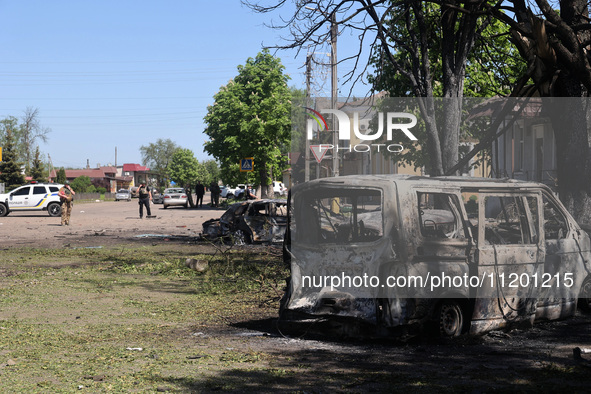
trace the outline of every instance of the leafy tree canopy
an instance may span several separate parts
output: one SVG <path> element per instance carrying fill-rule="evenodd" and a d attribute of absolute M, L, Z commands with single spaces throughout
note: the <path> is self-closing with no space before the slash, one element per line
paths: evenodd
<path fill-rule="evenodd" d="M 0 162 L 0 182 L 5 183 L 6 189 L 9 190 L 25 183 L 25 178 L 21 171 L 22 163 L 18 161 L 15 140 L 12 132 L 12 128 L 8 127 L 6 130 L 4 137 L 2 155 L 2 162 Z"/>
<path fill-rule="evenodd" d="M 33 180 L 39 182 L 47 182 L 47 177 L 44 172 L 44 166 L 42 161 L 40 157 L 40 152 L 38 147 L 36 147 L 31 169 L 30 174 Z"/>
<path fill-rule="evenodd" d="M 159 186 L 166 186 L 167 180 L 169 177 L 168 169 L 173 155 L 180 147 L 170 139 L 158 139 L 155 143 L 151 143 L 146 146 L 140 146 L 140 152 L 142 156 L 142 164 L 149 167 L 158 174 L 158 182 Z"/>
<path fill-rule="evenodd" d="M 195 158 L 193 152 L 188 149 L 184 149 L 180 148 L 175 151 L 171 158 L 168 168 L 171 180 L 178 184 L 179 186 L 190 187 L 199 179 L 205 179 L 206 175 L 205 167 Z"/>
<path fill-rule="evenodd" d="M 56 183 L 60 184 L 64 184 L 67 178 L 66 177 L 65 169 L 62 167 L 57 171 L 56 176 L 56 180 L 55 178 Z"/>
<path fill-rule="evenodd" d="M 70 185 L 72 189 L 76 192 L 82 193 L 89 192 L 93 192 L 95 188 L 92 184 L 91 179 L 87 176 L 79 176 L 72 181 Z M 89 190 L 91 187 L 92 186 L 92 190 Z"/>
<path fill-rule="evenodd" d="M 208 112 L 205 118 L 206 128 L 204 132 L 211 138 L 205 144 L 205 150 L 220 162 L 222 180 L 229 184 L 236 184 L 245 181 L 266 186 L 270 184 L 274 176 L 279 176 L 286 165 L 285 155 L 289 148 L 291 123 L 290 119 L 291 105 L 291 97 L 287 82 L 289 77 L 283 74 L 284 67 L 278 59 L 265 50 L 253 58 L 249 58 L 245 65 L 238 66 L 238 75 L 218 92 L 214 97 L 214 104 L 208 107 Z M 242 158 L 254 157 L 254 171 L 248 175 L 239 171 L 239 164 Z M 263 196 L 267 193 L 268 187 L 264 187 Z"/>

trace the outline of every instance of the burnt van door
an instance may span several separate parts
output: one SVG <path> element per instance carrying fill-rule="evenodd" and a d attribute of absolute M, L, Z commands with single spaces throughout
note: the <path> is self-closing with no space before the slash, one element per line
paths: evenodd
<path fill-rule="evenodd" d="M 539 213 L 541 209 L 541 197 L 540 193 L 518 192 L 511 193 L 499 192 L 481 192 L 477 194 L 478 203 L 477 250 L 478 274 L 480 281 L 476 297 L 471 332 L 476 333 L 496 327 L 501 327 L 519 321 L 533 321 L 535 314 L 537 290 L 535 281 L 542 275 L 545 251 Z"/>
<path fill-rule="evenodd" d="M 544 270 L 539 286 L 540 296 L 538 300 L 536 318 L 552 320 L 573 315 L 576 310 L 577 299 L 582 282 L 587 275 L 584 265 L 581 246 L 584 242 L 581 232 L 576 230 L 576 225 L 571 224 L 565 209 L 554 197 L 547 192 L 543 192 L 543 222 L 546 251 Z"/>

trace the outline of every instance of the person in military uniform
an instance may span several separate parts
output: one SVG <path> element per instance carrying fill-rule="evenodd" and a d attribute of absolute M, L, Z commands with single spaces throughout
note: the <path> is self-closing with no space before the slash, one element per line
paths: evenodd
<path fill-rule="evenodd" d="M 75 193 L 70 186 L 69 181 L 66 181 L 64 186 L 59 190 L 58 195 L 60 197 L 61 205 L 61 224 L 62 226 L 70 224 L 70 217 L 73 204 L 73 197 Z"/>
<path fill-rule="evenodd" d="M 151 216 L 150 203 L 152 199 L 152 195 L 150 190 L 145 183 L 140 183 L 140 184 L 136 192 L 138 196 L 139 202 L 139 215 L 141 220 L 143 217 L 143 207 L 146 206 L 147 216 Z"/>
<path fill-rule="evenodd" d="M 221 190 L 217 182 L 213 181 L 210 183 L 211 203 L 212 207 L 218 207 L 219 205 L 219 198 L 221 191 Z"/>
<path fill-rule="evenodd" d="M 202 207 L 203 203 L 203 199 L 205 192 L 205 188 L 201 181 L 197 181 L 197 184 L 195 188 L 196 196 L 197 196 L 196 201 L 196 207 L 198 208 Z"/>

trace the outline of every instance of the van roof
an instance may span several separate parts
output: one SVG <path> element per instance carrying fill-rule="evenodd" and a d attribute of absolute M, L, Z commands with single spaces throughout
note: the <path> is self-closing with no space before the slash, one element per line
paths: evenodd
<path fill-rule="evenodd" d="M 433 177 L 410 175 L 390 175 L 351 175 L 316 179 L 307 183 L 311 185 L 316 184 L 331 184 L 366 185 L 373 182 L 379 183 L 386 182 L 393 182 L 403 184 L 408 187 L 412 184 L 417 184 L 430 185 L 436 187 L 443 187 L 482 188 L 493 188 L 505 186 L 516 188 L 540 188 L 550 190 L 548 186 L 537 182 L 519 180 L 507 178 L 490 178 L 455 176 L 447 176 Z"/>

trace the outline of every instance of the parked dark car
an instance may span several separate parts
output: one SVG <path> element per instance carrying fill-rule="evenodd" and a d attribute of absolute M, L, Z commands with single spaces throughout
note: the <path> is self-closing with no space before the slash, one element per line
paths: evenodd
<path fill-rule="evenodd" d="M 213 219 L 206 221 L 203 225 L 203 231 L 202 236 L 207 239 L 214 240 L 222 239 L 227 240 L 234 240 L 237 244 L 258 242 L 265 243 L 282 242 L 285 234 L 287 223 L 287 201 L 283 200 L 266 199 L 264 200 L 254 200 L 238 202 L 231 205 L 225 213 L 218 219 Z"/>
<path fill-rule="evenodd" d="M 155 204 L 163 204 L 163 194 L 162 194 L 155 190 L 153 190 L 152 193 L 152 202 Z"/>

